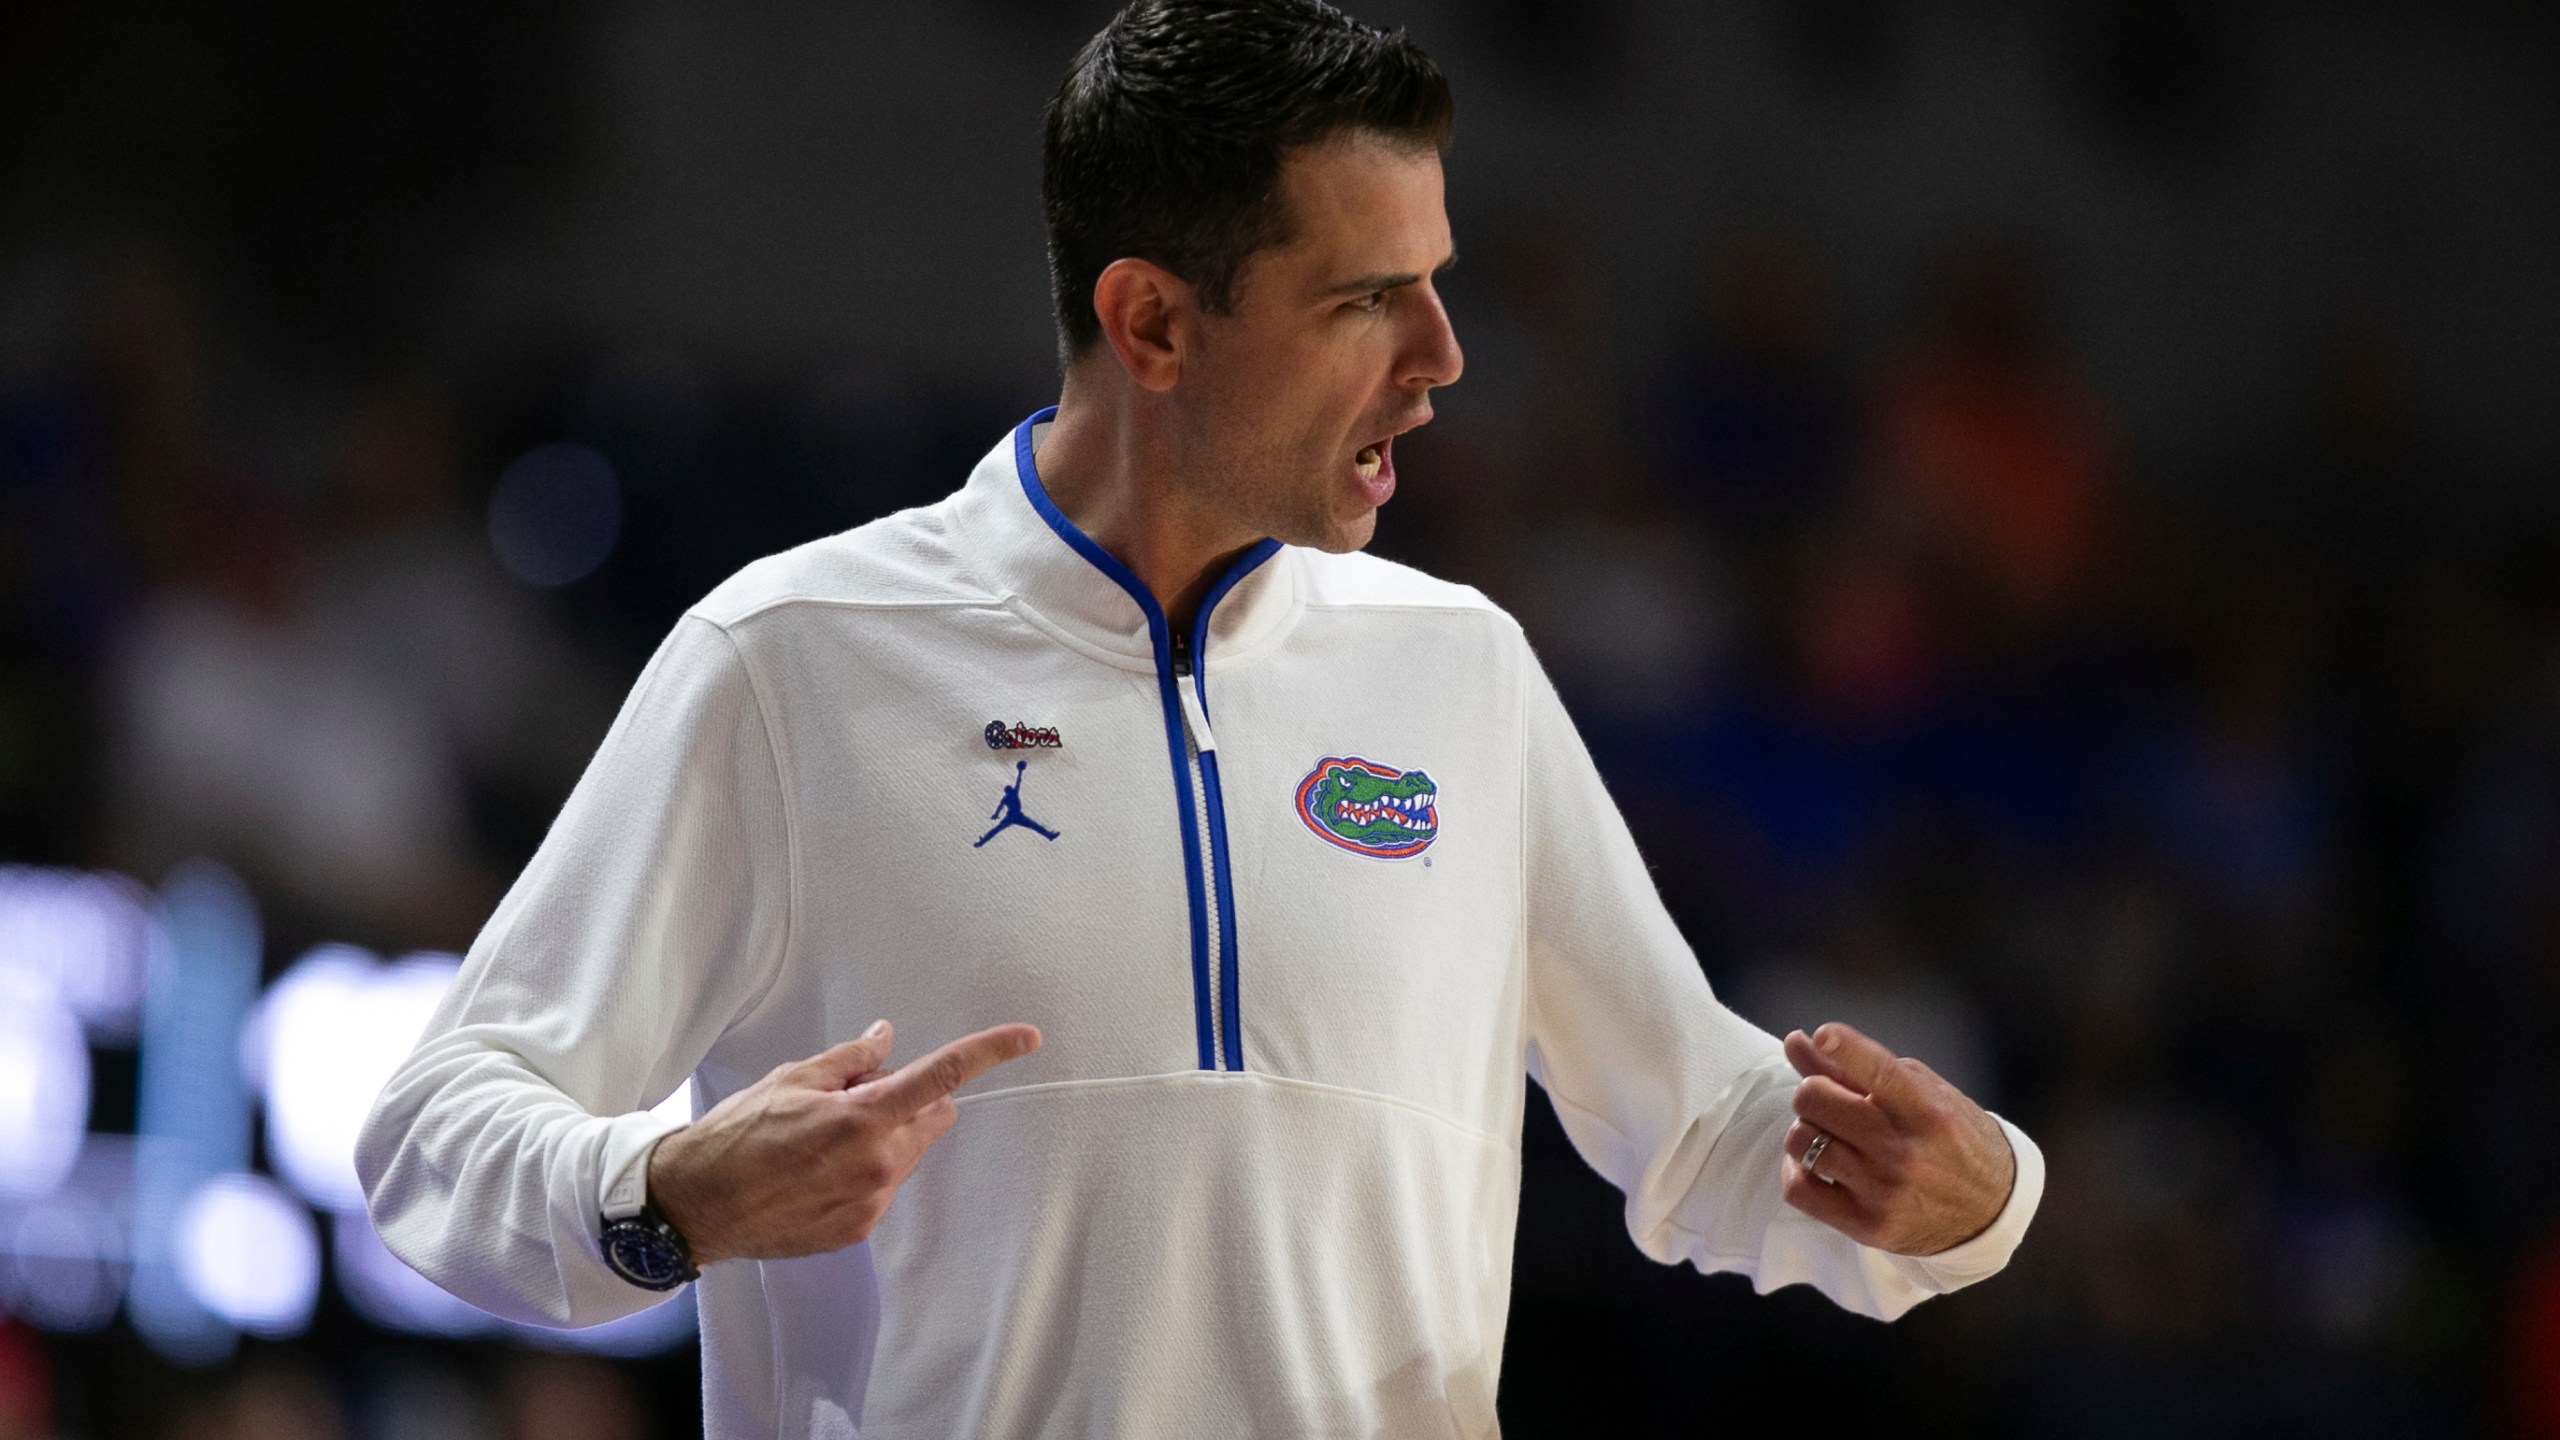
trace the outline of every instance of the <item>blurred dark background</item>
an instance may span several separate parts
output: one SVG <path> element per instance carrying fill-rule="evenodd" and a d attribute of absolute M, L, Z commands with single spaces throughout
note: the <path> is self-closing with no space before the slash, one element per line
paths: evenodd
<path fill-rule="evenodd" d="M 1772 1030 L 1844 1018 L 1927 1060 L 2041 1139 L 2053 1168 L 2042 1217 L 2007 1274 L 1888 1327 L 1647 1262 L 1535 1099 L 1502 1410 L 1511 1435 L 1689 1435 L 1808 1423 L 1834 1433 L 2097 1436 L 2560 1436 L 2560 395 L 2560 13 L 2529 1 L 1959 0 L 1415 0 L 1354 8 L 1415 29 L 1459 87 L 1449 199 L 1464 261 L 1445 286 L 1468 369 L 1408 449 L 1375 548 L 1483 589 L 1521 616 L 1562 685 L 1718 992 Z M 115 1301 L 149 1222 L 108 1172 L 149 1150 L 153 1009 L 131 982 L 199 915 L 254 906 L 245 964 L 271 982 L 317 945 L 456 952 L 539 839 L 642 659 L 685 606 L 746 560 L 941 494 L 1056 385 L 1036 194 L 1038 109 L 1106 5 L 1041 3 L 75 4 L 0 7 L 0 862 L 0 1148 L 0 1357 L 0 1437 L 619 1437 L 698 1433 L 690 1342 L 639 1360 L 563 1354 L 349 1300 L 345 1234 L 301 1296 L 248 1289 L 232 1338 L 189 1351 Z M 243 1163 L 279 1174 L 273 1115 Z"/>

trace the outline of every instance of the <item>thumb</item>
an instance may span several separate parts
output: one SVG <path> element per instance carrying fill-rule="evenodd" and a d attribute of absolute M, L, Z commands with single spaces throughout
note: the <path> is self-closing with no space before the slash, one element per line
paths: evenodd
<path fill-rule="evenodd" d="M 1863 1095 L 1863 1087 L 1856 1086 L 1845 1070 L 1817 1048 L 1811 1036 L 1802 1029 L 1789 1032 L 1781 1044 L 1785 1057 L 1797 1072 L 1807 1078 L 1821 1077 L 1833 1080 Z"/>
<path fill-rule="evenodd" d="M 819 1088 L 844 1089 L 867 1078 L 885 1064 L 895 1035 L 888 1021 L 876 1020 L 856 1039 L 838 1044 L 800 1063 L 801 1078 Z"/>

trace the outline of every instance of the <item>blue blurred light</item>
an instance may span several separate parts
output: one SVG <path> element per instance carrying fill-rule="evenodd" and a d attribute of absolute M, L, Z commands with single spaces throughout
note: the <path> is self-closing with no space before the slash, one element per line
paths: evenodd
<path fill-rule="evenodd" d="M 58 1186 L 78 1158 L 90 1106 L 91 1077 L 89 1055 L 78 1021 L 44 977 L 0 968 L 0 1193 L 44 1194 Z"/>
<path fill-rule="evenodd" d="M 367 950 L 331 944 L 311 950 L 267 991 L 242 1038 L 242 1061 L 249 1081 L 263 1092 L 269 1155 L 275 1169 L 317 1207 L 343 1213 L 361 1212 L 366 1204 L 353 1162 L 358 1134 L 372 1104 L 400 1062 L 410 1053 L 461 965 L 458 956 L 423 953 L 383 966 Z"/>
<path fill-rule="evenodd" d="M 157 1352 L 182 1364 L 212 1364 L 231 1354 L 237 1340 L 234 1328 L 197 1298 L 176 1265 L 175 1229 L 181 1210 L 208 1177 L 246 1169 L 250 1151 L 250 1116 L 238 1064 L 241 1029 L 257 988 L 263 939 L 255 903 L 237 877 L 213 862 L 197 860 L 178 866 L 163 886 L 160 925 L 153 927 L 146 969 L 132 1212 L 132 1271 L 127 1302 L 136 1329 Z"/>
<path fill-rule="evenodd" d="M 504 1321 L 449 1295 L 389 1253 L 367 1219 L 353 1161 L 356 1136 L 379 1090 L 414 1045 L 460 969 L 459 956 L 418 953 L 387 964 L 357 946 L 316 946 L 257 998 L 260 926 L 255 903 L 233 875 L 207 862 L 192 862 L 173 873 L 158 904 L 118 877 L 0 866 L 0 1311 L 60 1333 L 97 1330 L 128 1300 L 137 1333 L 168 1359 L 211 1364 L 231 1353 L 238 1332 L 281 1338 L 308 1328 L 321 1282 L 320 1243 L 311 1212 L 279 1183 L 248 1173 L 248 1090 L 266 1099 L 268 1153 L 277 1173 L 312 1204 L 333 1212 L 331 1243 L 341 1290 L 358 1314 L 387 1329 L 439 1337 L 486 1337 L 614 1356 L 653 1354 L 690 1342 L 699 1324 L 690 1293 L 608 1325 L 570 1332 Z M 137 1135 L 83 1136 L 90 1099 L 88 1044 L 130 1033 L 137 1016 L 143 1029 Z M 689 1086 L 651 1108 L 682 1120 L 692 1111 Z M 82 986 L 78 1003 L 62 993 L 63 982 Z"/>
<path fill-rule="evenodd" d="M 99 1042 L 128 1043 L 135 1037 L 142 991 L 148 917 L 145 893 L 124 877 L 47 868 L 0 865 L 0 967 L 45 978 Z"/>
<path fill-rule="evenodd" d="M 537 447 L 516 459 L 501 474 L 488 504 L 491 541 L 503 566 L 520 581 L 545 588 L 567 585 L 593 572 L 611 552 L 622 528 L 623 504 L 620 482 L 610 462 L 594 448 L 566 441 Z"/>
<path fill-rule="evenodd" d="M 112 1317 L 122 1293 L 125 1269 L 121 1239 L 106 1212 L 88 1195 L 61 1195 L 26 1207 L 7 1236 L 7 1254 L 0 1257 L 0 1307 L 46 1329 L 64 1332 L 87 1332 L 102 1328 Z"/>
<path fill-rule="evenodd" d="M 209 1312 L 246 1333 L 266 1338 L 287 1338 L 306 1330 L 316 1302 L 320 1280 L 320 1250 L 309 1210 L 263 1176 L 236 1173 L 214 1177 L 199 1187 L 179 1210 L 172 1239 L 177 1273 L 191 1296 Z"/>

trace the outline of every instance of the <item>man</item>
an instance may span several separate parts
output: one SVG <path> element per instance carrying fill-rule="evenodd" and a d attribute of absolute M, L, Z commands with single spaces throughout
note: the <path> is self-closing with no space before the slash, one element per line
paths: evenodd
<path fill-rule="evenodd" d="M 1138 0 L 1082 51 L 1047 115 L 1044 186 L 1066 377 L 1059 406 L 1023 422 L 949 499 L 751 565 L 681 620 L 366 1129 L 360 1163 L 385 1241 L 430 1277 L 490 1309 L 563 1325 L 624 1315 L 700 1266 L 706 1419 L 713 1436 L 1491 1435 L 1516 1213 L 1524 1072 L 1546 1087 L 1580 1151 L 1627 1194 L 1630 1232 L 1649 1256 L 1795 1283 L 1882 1318 L 2001 1268 L 2041 1193 L 2034 1146 L 1928 1072 L 1837 1025 L 1781 1042 L 1727 1012 L 1710 993 L 1518 627 L 1479 594 L 1358 554 L 1396 482 L 1391 449 L 1463 363 L 1431 278 L 1451 257 L 1438 158 L 1452 119 L 1446 81 L 1417 47 L 1309 0 Z M 698 1120 L 678 1128 L 644 1110 L 691 1075 Z M 940 1049 L 898 1070 L 883 1015 Z"/>

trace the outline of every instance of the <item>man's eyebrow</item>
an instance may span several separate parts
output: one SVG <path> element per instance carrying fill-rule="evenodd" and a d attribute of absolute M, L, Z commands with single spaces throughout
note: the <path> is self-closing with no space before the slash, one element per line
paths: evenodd
<path fill-rule="evenodd" d="M 1411 271 L 1365 275 L 1336 285 L 1324 292 L 1328 297 L 1364 295 L 1414 284 L 1424 277 Z M 1434 268 L 1433 273 L 1445 272 L 1455 265 L 1458 257 L 1454 250 Z"/>

